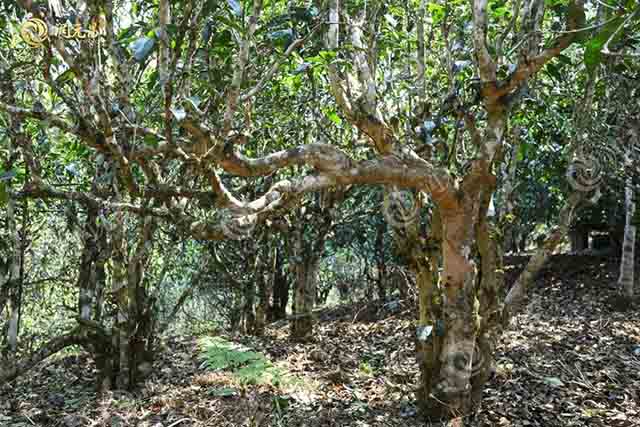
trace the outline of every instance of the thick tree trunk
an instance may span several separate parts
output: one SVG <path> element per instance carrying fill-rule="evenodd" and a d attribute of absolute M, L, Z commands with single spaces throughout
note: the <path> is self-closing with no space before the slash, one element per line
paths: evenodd
<path fill-rule="evenodd" d="M 442 211 L 443 236 L 442 309 L 442 328 L 436 323 L 436 333 L 440 332 L 443 336 L 439 358 L 439 372 L 430 379 L 432 385 L 428 400 L 422 403 L 424 414 L 432 420 L 450 419 L 471 413 L 473 408 L 470 385 L 476 338 L 479 327 L 478 303 L 475 296 L 476 266 L 472 258 L 472 248 L 474 233 L 473 216 L 461 209 L 450 212 Z"/>
<path fill-rule="evenodd" d="M 150 217 L 146 217 L 141 220 L 138 242 L 128 264 L 127 278 L 128 308 L 128 328 L 127 354 L 128 358 L 127 365 L 129 370 L 128 375 L 128 388 L 134 388 L 145 373 L 149 371 L 153 360 L 153 350 L 155 311 L 153 299 L 147 294 L 145 275 L 145 270 L 151 250 L 155 228 L 155 220 Z"/>
<path fill-rule="evenodd" d="M 317 272 L 319 260 L 315 257 L 303 260 L 295 266 L 296 283 L 295 284 L 295 308 L 291 325 L 291 337 L 295 339 L 305 339 L 311 336 L 313 331 L 313 321 L 312 312 L 315 303 Z"/>
<path fill-rule="evenodd" d="M 306 339 L 312 335 L 313 327 L 312 311 L 316 303 L 317 289 L 317 275 L 327 236 L 332 225 L 331 206 L 333 202 L 329 193 L 323 193 L 317 200 L 317 209 L 322 213 L 321 222 L 316 224 L 310 229 L 311 224 L 303 226 L 298 226 L 292 230 L 292 245 L 290 263 L 293 267 L 295 278 L 293 317 L 290 334 L 293 339 Z M 309 232 L 314 232 L 315 238 L 309 236 Z"/>
<path fill-rule="evenodd" d="M 416 278 L 419 295 L 419 315 L 416 342 L 417 359 L 420 371 L 420 385 L 417 392 L 417 400 L 422 405 L 421 409 L 425 413 L 430 413 L 432 409 L 429 403 L 429 398 L 432 392 L 440 370 L 440 356 L 442 348 L 442 333 L 441 308 L 439 302 L 441 298 L 438 282 L 438 272 L 428 260 L 424 259 L 416 263 L 414 267 L 417 271 Z"/>
<path fill-rule="evenodd" d="M 258 302 L 256 306 L 256 313 L 255 311 L 256 318 L 255 323 L 254 334 L 259 336 L 263 335 L 266 322 L 266 314 L 269 309 L 269 301 L 267 288 L 268 286 L 268 281 L 264 277 L 263 271 L 261 269 L 257 278 L 257 282 Z"/>
<path fill-rule="evenodd" d="M 472 403 L 474 407 L 479 407 L 485 385 L 492 373 L 494 365 L 494 353 L 501 330 L 500 296 L 504 285 L 503 259 L 504 249 L 500 244 L 494 218 L 487 216 L 492 190 L 489 190 L 484 193 L 480 216 L 481 220 L 476 232 L 476 237 L 480 262 L 480 266 L 478 288 L 476 292 L 479 304 L 480 323 L 472 365 L 471 394 Z"/>
<path fill-rule="evenodd" d="M 9 254 L 8 259 L 4 262 L 5 266 L 0 265 L 0 321 L 4 309 L 8 302 L 7 313 L 7 334 L 5 338 L 9 350 L 14 354 L 17 349 L 17 341 L 19 329 L 19 318 L 21 299 L 20 264 L 21 246 L 16 217 L 16 200 L 9 197 L 6 203 L 6 233 L 8 237 L 6 244 Z M 9 127 L 6 134 L 11 136 L 9 140 L 9 151 L 7 156 L 3 156 L 5 160 L 0 166 L 5 171 L 10 171 L 14 169 L 18 153 L 19 139 L 25 137 L 23 131 L 23 119 L 12 116 L 9 119 Z M 9 68 L 0 83 L 0 100 L 15 104 L 15 93 L 12 72 Z M 0 182 L 7 194 L 11 190 L 12 180 L 10 179 L 4 182 Z"/>

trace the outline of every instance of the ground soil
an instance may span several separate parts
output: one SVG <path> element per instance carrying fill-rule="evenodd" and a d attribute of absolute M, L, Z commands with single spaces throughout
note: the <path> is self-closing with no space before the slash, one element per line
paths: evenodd
<path fill-rule="evenodd" d="M 287 388 L 266 385 L 239 387 L 228 374 L 207 372 L 203 365 L 196 337 L 167 337 L 152 374 L 141 388 L 131 393 L 117 392 L 99 396 L 93 390 L 94 375 L 92 362 L 83 354 L 62 356 L 49 361 L 15 382 L 0 387 L 0 427 L 36 426 L 137 426 L 160 427 L 216 426 L 424 426 L 416 414 L 413 391 L 417 380 L 417 367 L 414 357 L 415 311 L 411 302 L 393 301 L 384 306 L 373 304 L 338 307 L 321 313 L 312 339 L 305 343 L 289 342 L 287 325 L 278 324 L 267 329 L 264 337 L 236 337 L 243 343 L 265 353 L 277 365 L 285 368 L 300 381 L 296 386 Z M 640 426 L 640 311 L 617 312 L 611 304 L 616 294 L 617 260 L 605 257 L 573 256 L 556 256 L 540 276 L 531 290 L 528 306 L 514 321 L 501 340 L 496 357 L 496 375 L 487 386 L 482 407 L 470 426 L 591 426 L 614 427 Z M 512 280 L 527 258 L 511 257 L 506 270 L 508 280 Z"/>

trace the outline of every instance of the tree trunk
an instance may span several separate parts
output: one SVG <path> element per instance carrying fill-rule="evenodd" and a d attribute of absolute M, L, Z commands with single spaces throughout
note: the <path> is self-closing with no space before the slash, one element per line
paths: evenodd
<path fill-rule="evenodd" d="M 377 284 L 378 298 L 382 301 L 386 300 L 386 267 L 384 248 L 384 236 L 386 229 L 386 221 L 382 220 L 377 224 L 377 231 L 375 245 L 377 268 Z"/>
<path fill-rule="evenodd" d="M 295 266 L 296 283 L 295 284 L 295 308 L 291 325 L 291 337 L 295 339 L 306 339 L 312 335 L 313 325 L 312 311 L 314 307 L 315 302 L 317 271 L 319 264 L 319 260 L 315 257 L 303 260 Z"/>
<path fill-rule="evenodd" d="M 473 406 L 471 399 L 471 378 L 476 338 L 479 327 L 478 303 L 475 296 L 476 266 L 472 258 L 472 248 L 474 233 L 474 224 L 472 212 L 461 210 L 442 211 L 443 239 L 442 253 L 443 257 L 442 288 L 442 318 L 435 321 L 435 332 L 442 335 L 440 352 L 438 361 L 439 369 L 431 374 L 429 379 L 430 391 L 426 400 L 420 402 L 424 415 L 432 421 L 454 418 L 471 413 Z"/>
<path fill-rule="evenodd" d="M 312 335 L 313 327 L 312 311 L 316 303 L 317 289 L 317 275 L 327 236 L 332 225 L 331 207 L 333 203 L 329 193 L 322 193 L 317 200 L 319 210 L 322 214 L 320 223 L 315 224 L 313 228 L 315 235 L 313 239 L 307 234 L 313 230 L 308 228 L 311 224 L 296 227 L 292 231 L 291 265 L 293 265 L 295 277 L 295 289 L 293 319 L 291 326 L 291 338 L 296 339 L 306 339 Z"/>
<path fill-rule="evenodd" d="M 483 202 L 480 215 L 481 220 L 476 232 L 476 237 L 480 262 L 480 266 L 478 288 L 476 292 L 478 298 L 480 322 L 476 347 L 472 363 L 471 396 L 473 407 L 479 407 L 485 384 L 489 379 L 494 367 L 494 354 L 501 329 L 500 297 L 504 286 L 504 277 L 503 262 L 504 248 L 500 245 L 495 218 L 488 216 L 488 208 L 493 190 L 488 190 L 483 195 Z"/>
<path fill-rule="evenodd" d="M 255 335 L 263 335 L 268 318 L 273 311 L 272 301 L 273 291 L 273 280 L 274 276 L 273 272 L 276 265 L 277 257 L 277 248 L 273 248 L 267 244 L 267 239 L 265 235 L 264 243 L 266 248 L 264 253 L 265 261 L 260 263 L 260 267 L 256 273 L 257 275 L 258 303 L 256 307 L 256 322 Z"/>
<path fill-rule="evenodd" d="M 256 316 L 254 333 L 259 336 L 263 335 L 266 322 L 266 314 L 269 309 L 269 293 L 267 289 L 269 287 L 268 280 L 265 280 L 264 273 L 262 269 L 259 270 L 257 278 L 258 300 L 256 308 Z"/>
<path fill-rule="evenodd" d="M 433 389 L 440 370 L 440 356 L 442 348 L 442 333 L 441 308 L 439 302 L 441 298 L 438 282 L 438 271 L 433 268 L 433 264 L 423 259 L 414 266 L 417 271 L 416 278 L 419 294 L 419 315 L 416 342 L 417 359 L 420 371 L 420 385 L 417 392 L 417 400 L 422 405 L 421 410 L 425 413 L 430 413 L 432 409 L 429 403 L 429 397 Z"/>
<path fill-rule="evenodd" d="M 87 320 L 91 319 L 96 298 L 95 279 L 93 271 L 94 262 L 97 260 L 97 225 L 96 221 L 98 212 L 97 209 L 89 208 L 87 212 L 87 217 L 83 232 L 84 244 L 79 268 L 78 279 L 79 298 L 78 302 L 79 306 L 79 314 L 80 318 Z"/>
<path fill-rule="evenodd" d="M 19 329 L 19 317 L 21 301 L 22 285 L 20 281 L 20 269 L 21 241 L 17 226 L 15 215 L 16 204 L 14 199 L 9 199 L 7 203 L 7 227 L 9 236 L 9 249 L 11 253 L 8 263 L 8 274 L 6 278 L 9 291 L 9 306 L 8 313 L 9 315 L 7 337 L 7 342 L 10 352 L 15 353 L 17 349 L 17 341 Z"/>
<path fill-rule="evenodd" d="M 114 373 L 117 372 L 116 381 L 116 387 L 123 389 L 129 389 L 129 367 L 128 363 L 129 359 L 129 337 L 127 279 L 127 251 L 124 214 L 121 212 L 116 213 L 115 226 L 116 229 L 112 231 L 113 238 L 112 242 L 111 277 L 111 292 L 115 306 L 113 325 L 112 344 L 115 351 L 113 363 Z"/>
<path fill-rule="evenodd" d="M 636 209 L 632 178 L 628 177 L 626 181 L 625 194 L 625 224 L 620 267 L 620 273 L 618 281 L 621 296 L 626 300 L 626 305 L 630 305 L 634 296 L 634 288 L 635 282 L 634 277 L 635 257 L 636 235 L 636 227 L 635 223 Z M 628 146 L 632 147 L 638 138 L 638 130 L 632 127 L 631 132 L 631 138 Z M 626 165 L 629 170 L 632 164 L 631 157 L 631 147 L 626 152 Z"/>
<path fill-rule="evenodd" d="M 578 226 L 570 231 L 571 251 L 574 252 L 580 252 L 588 249 L 588 241 L 589 229 L 584 226 Z"/>
<path fill-rule="evenodd" d="M 11 352 L 15 353 L 17 349 L 17 341 L 19 330 L 19 318 L 21 301 L 21 294 L 20 269 L 21 241 L 17 226 L 16 211 L 16 201 L 10 196 L 6 202 L 6 231 L 8 238 L 6 244 L 9 255 L 8 259 L 4 262 L 5 266 L 0 265 L 0 317 L 8 301 L 7 313 L 8 323 L 6 341 Z M 6 159 L 0 166 L 5 171 L 13 171 L 18 155 L 19 138 L 26 138 L 23 132 L 23 119 L 18 117 L 10 116 L 6 135 L 10 136 L 9 141 L 9 149 L 7 155 L 2 157 Z M 0 100 L 15 104 L 15 92 L 13 82 L 13 71 L 9 68 L 0 83 Z M 11 192 L 12 178 L 0 183 L 6 195 Z"/>
<path fill-rule="evenodd" d="M 72 345 L 83 344 L 84 339 L 77 329 L 70 333 L 53 339 L 42 346 L 39 350 L 23 361 L 12 365 L 4 363 L 0 364 L 0 384 L 5 384 L 13 380 L 19 376 L 25 373 L 47 358 L 63 349 Z"/>
<path fill-rule="evenodd" d="M 520 149 L 520 141 L 521 129 L 519 126 L 515 126 L 512 131 L 511 148 L 509 163 L 504 174 L 504 182 L 502 192 L 502 202 L 498 209 L 498 218 L 505 218 L 505 225 L 503 229 L 504 241 L 502 246 L 505 251 L 516 252 L 517 250 L 515 243 L 515 239 L 516 219 L 513 214 L 515 210 L 515 201 L 518 158 L 518 153 Z"/>
<path fill-rule="evenodd" d="M 630 301 L 634 295 L 634 276 L 636 227 L 633 223 L 635 214 L 635 204 L 633 200 L 634 195 L 632 185 L 629 177 L 625 191 L 625 203 L 626 209 L 625 228 L 622 249 L 622 253 L 620 267 L 620 275 L 618 281 L 621 293 L 624 297 Z"/>
<path fill-rule="evenodd" d="M 156 223 L 152 217 L 145 217 L 140 220 L 139 237 L 134 251 L 128 262 L 127 281 L 128 312 L 127 351 L 128 360 L 126 364 L 128 368 L 128 388 L 133 388 L 150 369 L 153 358 L 155 314 L 154 300 L 148 295 L 145 277 L 145 270 L 151 250 Z"/>
<path fill-rule="evenodd" d="M 276 247 L 276 250 L 274 264 L 272 273 L 273 291 L 273 301 L 272 308 L 270 312 L 269 321 L 274 321 L 281 320 L 286 318 L 286 310 L 289 300 L 289 287 L 290 287 L 284 267 L 284 258 L 282 250 Z"/>
<path fill-rule="evenodd" d="M 515 283 L 510 290 L 505 300 L 502 316 L 504 326 L 508 325 L 510 319 L 517 310 L 522 307 L 526 296 L 526 291 L 529 285 L 535 278 L 555 249 L 560 243 L 569 230 L 577 208 L 584 198 L 584 194 L 580 192 L 576 192 L 570 196 L 561 210 L 559 216 L 558 224 L 549 234 L 542 245 L 539 248 L 531 257 L 524 270 L 517 279 Z"/>
<path fill-rule="evenodd" d="M 256 320 L 254 312 L 255 290 L 255 282 L 248 280 L 244 287 L 244 294 L 243 315 L 244 323 L 242 328 L 244 333 L 249 334 L 254 332 L 255 326 L 255 320 Z"/>

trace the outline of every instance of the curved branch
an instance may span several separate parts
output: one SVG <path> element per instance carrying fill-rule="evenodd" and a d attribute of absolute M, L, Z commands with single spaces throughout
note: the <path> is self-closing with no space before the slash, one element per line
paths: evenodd
<path fill-rule="evenodd" d="M 321 172 L 329 172 L 348 168 L 351 162 L 347 155 L 341 150 L 331 145 L 318 143 L 299 146 L 291 149 L 279 151 L 260 158 L 248 158 L 241 154 L 236 145 L 227 144 L 223 153 L 215 159 L 224 170 L 235 175 L 247 177 L 252 176 L 264 176 L 284 167 L 298 165 L 305 165 L 310 166 Z"/>
<path fill-rule="evenodd" d="M 41 110 L 27 109 L 7 104 L 0 101 L 0 109 L 19 118 L 33 118 L 42 121 L 51 126 L 72 134 L 82 137 L 86 137 L 87 135 L 80 132 L 78 128 L 70 124 L 61 116 Z"/>
<path fill-rule="evenodd" d="M 493 96 L 500 98 L 508 95 L 516 90 L 530 77 L 538 72 L 544 65 L 557 56 L 579 38 L 586 30 L 578 30 L 580 26 L 580 22 L 584 20 L 584 0 L 573 0 L 569 6 L 569 11 L 567 26 L 567 30 L 553 42 L 551 47 L 545 49 L 540 53 L 532 58 L 527 58 L 519 63 L 517 68 L 508 78 L 505 82 L 501 82 L 497 90 Z"/>
<path fill-rule="evenodd" d="M 12 381 L 21 375 L 25 373 L 47 358 L 69 346 L 84 344 L 88 339 L 83 337 L 78 327 L 68 334 L 55 338 L 44 344 L 40 349 L 25 360 L 12 366 L 7 366 L 4 362 L 0 366 L 0 384 L 5 384 Z"/>
<path fill-rule="evenodd" d="M 477 60 L 480 79 L 482 84 L 488 84 L 495 87 L 496 77 L 496 65 L 487 48 L 487 12 L 488 0 L 475 0 L 473 3 L 473 39 Z"/>

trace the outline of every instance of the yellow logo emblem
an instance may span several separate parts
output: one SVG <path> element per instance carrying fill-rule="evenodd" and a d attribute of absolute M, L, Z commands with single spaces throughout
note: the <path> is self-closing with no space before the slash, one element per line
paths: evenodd
<path fill-rule="evenodd" d="M 21 28 L 20 34 L 24 41 L 30 46 L 36 48 L 41 47 L 48 38 L 49 37 L 47 24 L 43 20 L 35 18 L 31 18 L 24 23 Z"/>
<path fill-rule="evenodd" d="M 37 18 L 28 19 L 22 26 L 20 32 L 22 39 L 30 46 L 34 48 L 42 47 L 45 42 L 50 38 L 58 37 L 65 39 L 81 40 L 88 39 L 95 39 L 105 33 L 106 21 L 103 16 L 92 18 L 88 29 L 82 28 L 81 23 L 72 24 L 68 22 L 62 25 L 52 26 L 51 33 L 46 22 Z"/>

